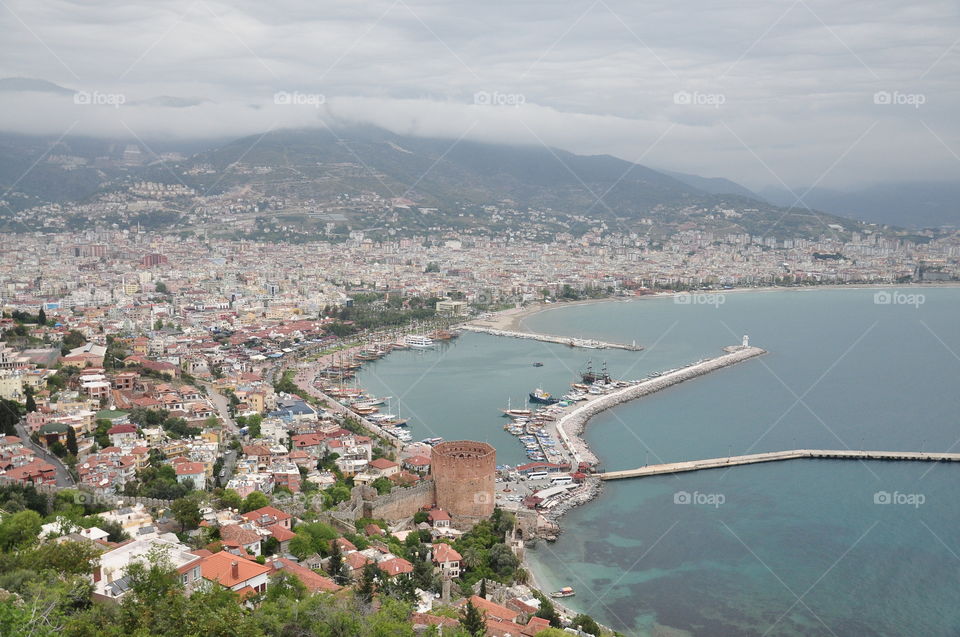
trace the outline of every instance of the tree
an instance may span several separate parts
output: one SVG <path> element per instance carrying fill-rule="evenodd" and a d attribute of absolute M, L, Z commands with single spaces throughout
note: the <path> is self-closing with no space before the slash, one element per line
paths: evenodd
<path fill-rule="evenodd" d="M 379 578 L 379 569 L 374 563 L 370 562 L 365 565 L 362 574 L 361 579 L 355 590 L 358 599 L 364 603 L 371 603 L 376 586 L 376 583 Z"/>
<path fill-rule="evenodd" d="M 78 453 L 78 445 L 75 431 L 72 426 L 68 426 L 67 431 L 67 437 L 66 448 L 69 453 L 75 457 Z"/>
<path fill-rule="evenodd" d="M 510 577 L 519 565 L 519 560 L 507 544 L 497 543 L 490 549 L 488 558 L 490 567 L 502 577 Z"/>
<path fill-rule="evenodd" d="M 464 610 L 461 615 L 460 624 L 468 633 L 474 637 L 483 637 L 486 633 L 486 624 L 484 614 L 473 605 L 472 601 L 468 600 Z"/>
<path fill-rule="evenodd" d="M 164 282 L 160 281 L 155 284 L 155 289 L 157 293 L 162 294 L 168 294 L 169 292 L 167 287 Z"/>
<path fill-rule="evenodd" d="M 328 572 L 335 582 L 339 585 L 344 586 L 350 580 L 344 563 L 341 549 L 338 543 L 334 540 L 331 547 L 331 553 L 328 564 Z"/>
<path fill-rule="evenodd" d="M 553 628 L 561 628 L 561 622 L 560 617 L 551 601 L 542 595 L 536 595 L 540 601 L 540 606 L 536 613 L 536 616 L 548 620 Z"/>
<path fill-rule="evenodd" d="M 58 439 L 50 446 L 50 450 L 53 454 L 59 458 L 64 458 L 67 454 L 67 450 L 65 446 Z"/>
<path fill-rule="evenodd" d="M 379 477 L 370 484 L 376 489 L 379 495 L 384 495 L 390 493 L 393 485 L 389 478 L 383 477 Z"/>
<path fill-rule="evenodd" d="M 588 615 L 582 614 L 578 614 L 573 620 L 572 625 L 589 634 L 599 637 L 601 633 L 601 629 L 597 622 L 593 618 Z"/>
<path fill-rule="evenodd" d="M 315 554 L 312 540 L 307 534 L 298 532 L 290 541 L 288 547 L 288 551 L 298 559 L 303 560 Z"/>
<path fill-rule="evenodd" d="M 386 580 L 383 587 L 383 593 L 392 598 L 403 602 L 412 603 L 417 600 L 416 588 L 413 578 L 407 574 L 400 574 Z"/>
<path fill-rule="evenodd" d="M 28 413 L 32 413 L 36 411 L 37 407 L 34 396 L 34 390 L 30 385 L 25 388 L 26 401 L 25 402 L 25 411 Z"/>
<path fill-rule="evenodd" d="M 201 520 L 201 516 L 197 499 L 193 497 L 182 497 L 173 501 L 171 505 L 171 512 L 174 518 L 180 525 L 180 529 L 181 533 L 197 527 Z"/>
<path fill-rule="evenodd" d="M 431 562 L 425 559 L 426 555 L 421 555 L 418 551 L 413 562 L 414 569 L 412 575 L 417 587 L 426 590 L 438 592 L 439 588 L 439 579 L 435 573 Z"/>
<path fill-rule="evenodd" d="M 241 511 L 244 513 L 270 505 L 270 499 L 263 493 L 259 491 L 253 491 L 244 499 Z"/>
<path fill-rule="evenodd" d="M 0 430 L 5 435 L 16 435 L 16 430 L 15 426 L 21 418 L 23 413 L 23 406 L 19 403 L 15 401 L 0 398 Z"/>
<path fill-rule="evenodd" d="M 293 600 L 299 600 L 303 599 L 309 595 L 309 591 L 296 575 L 281 570 L 271 575 L 266 595 L 266 599 L 275 602 L 282 598 Z"/>
<path fill-rule="evenodd" d="M 23 510 L 6 517 L 0 525 L 0 549 L 7 551 L 11 549 L 24 547 L 36 542 L 40 533 L 42 524 L 42 518 L 35 510 Z"/>
<path fill-rule="evenodd" d="M 37 323 L 40 325 L 46 325 L 47 319 L 45 311 L 42 306 L 39 310 L 37 317 Z"/>
<path fill-rule="evenodd" d="M 274 555 L 278 552 L 280 548 L 280 543 L 275 537 L 271 536 L 265 539 L 262 546 L 262 551 L 264 555 Z"/>
<path fill-rule="evenodd" d="M 229 489 L 225 489 L 219 497 L 221 507 L 240 510 L 243 505 L 243 499 L 235 490 Z"/>
<path fill-rule="evenodd" d="M 63 338 L 62 342 L 64 347 L 69 349 L 73 349 L 84 345 L 87 341 L 81 332 L 74 330 L 70 330 Z"/>
<path fill-rule="evenodd" d="M 261 435 L 261 425 L 263 418 L 258 414 L 254 414 L 247 418 L 248 435 L 252 438 L 259 438 Z"/>
<path fill-rule="evenodd" d="M 487 598 L 487 582 L 486 578 L 482 578 L 479 591 L 478 596 L 485 599 Z"/>

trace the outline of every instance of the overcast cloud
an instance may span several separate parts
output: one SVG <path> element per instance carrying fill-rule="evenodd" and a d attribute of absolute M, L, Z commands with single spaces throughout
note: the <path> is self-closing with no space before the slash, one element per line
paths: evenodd
<path fill-rule="evenodd" d="M 15 90 L 0 91 L 0 129 L 58 135 L 65 132 L 143 138 L 240 136 L 276 128 L 342 121 L 370 122 L 400 133 L 550 145 L 582 153 L 608 153 L 650 166 L 734 179 L 756 189 L 768 185 L 844 187 L 893 179 L 956 179 L 960 173 L 960 11 L 956 2 L 766 0 L 639 3 L 607 0 L 523 2 L 454 2 L 399 0 L 336 2 L 293 0 L 224 3 L 211 0 L 95 1 L 1 0 L 0 11 L 0 77 L 42 78 L 81 94 Z"/>

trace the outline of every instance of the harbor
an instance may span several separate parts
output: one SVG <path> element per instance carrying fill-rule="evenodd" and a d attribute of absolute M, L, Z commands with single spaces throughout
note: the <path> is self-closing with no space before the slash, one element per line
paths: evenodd
<path fill-rule="evenodd" d="M 765 350 L 750 345 L 746 335 L 741 344 L 724 348 L 725 353 L 717 357 L 698 361 L 682 367 L 654 373 L 638 381 L 613 380 L 604 368 L 597 373 L 589 366 L 571 386 L 571 391 L 557 399 L 540 388 L 531 393 L 529 407 L 501 410 L 512 420 L 503 428 L 517 437 L 525 449 L 530 463 L 519 468 L 511 475 L 523 486 L 515 486 L 509 482 L 502 484 L 497 503 L 508 508 L 536 508 L 547 523 L 547 539 L 554 539 L 559 532 L 556 521 L 571 508 L 588 502 L 601 493 L 601 482 L 614 473 L 597 473 L 598 460 L 581 436 L 589 419 L 602 411 L 662 390 L 674 385 L 764 354 Z"/>
<path fill-rule="evenodd" d="M 414 439 L 407 420 L 391 412 L 391 397 L 377 397 L 365 392 L 355 381 L 357 371 L 366 363 L 378 360 L 395 350 L 412 349 L 431 349 L 438 343 L 456 338 L 457 332 L 444 329 L 436 329 L 428 334 L 407 333 L 379 334 L 368 342 L 317 356 L 312 360 L 301 363 L 298 367 L 294 379 L 295 384 L 315 398 L 324 402 L 331 411 L 351 418 L 361 425 L 367 432 L 383 440 L 400 452 Z M 431 438 L 423 441 L 434 445 L 442 439 Z"/>

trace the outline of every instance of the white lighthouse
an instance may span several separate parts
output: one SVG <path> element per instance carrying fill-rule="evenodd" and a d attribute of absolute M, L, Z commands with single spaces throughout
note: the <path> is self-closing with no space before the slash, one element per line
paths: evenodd
<path fill-rule="evenodd" d="M 749 337 L 748 335 L 744 335 L 742 341 L 742 348 L 746 349 L 747 348 L 749 347 Z"/>

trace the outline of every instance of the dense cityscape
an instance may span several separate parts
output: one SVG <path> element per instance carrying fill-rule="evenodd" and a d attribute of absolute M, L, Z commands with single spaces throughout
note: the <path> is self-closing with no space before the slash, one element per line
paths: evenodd
<path fill-rule="evenodd" d="M 448 3 L 376 0 L 367 3 L 5 0 L 0 3 L 0 440 L 0 637 L 878 637 L 956 634 L 960 619 L 956 491 L 960 401 L 960 214 L 957 10 L 951 3 L 701 2 Z"/>

